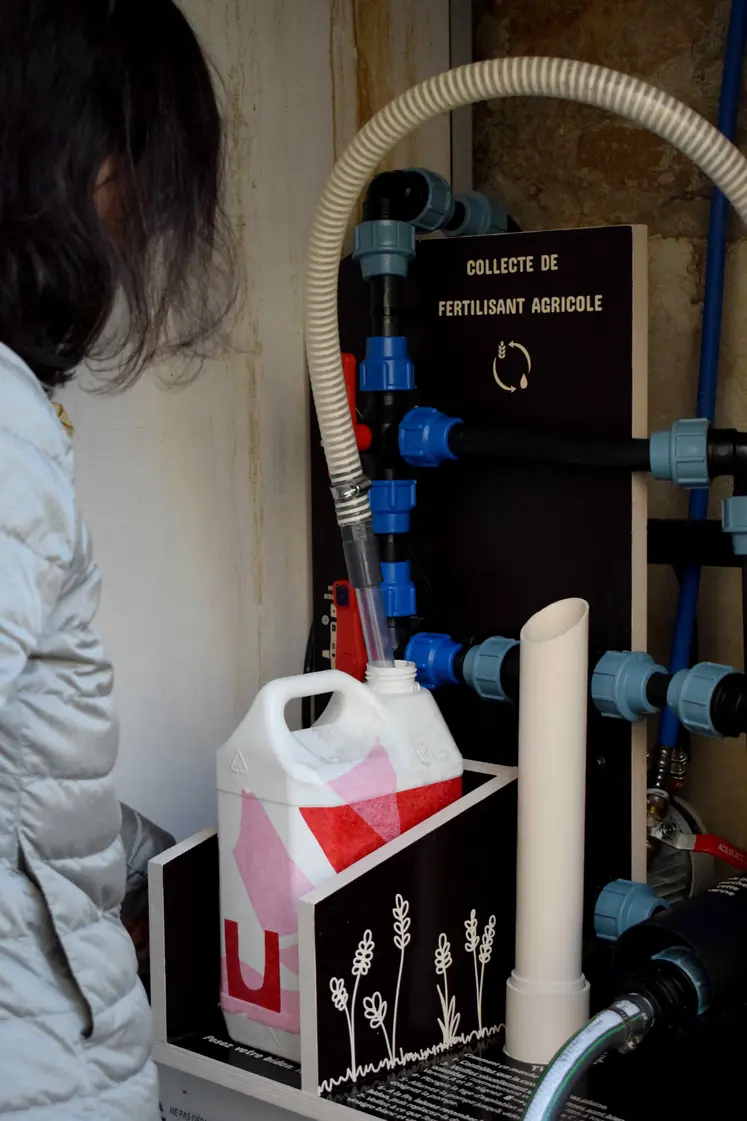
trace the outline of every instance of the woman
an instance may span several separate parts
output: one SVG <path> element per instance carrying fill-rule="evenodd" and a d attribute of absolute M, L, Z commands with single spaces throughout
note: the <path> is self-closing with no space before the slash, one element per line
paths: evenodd
<path fill-rule="evenodd" d="M 118 917 L 125 884 L 119 808 L 110 775 L 117 753 L 117 728 L 111 705 L 112 672 L 92 624 L 99 597 L 99 578 L 75 498 L 71 444 L 49 397 L 85 359 L 123 386 L 158 355 L 184 350 L 193 356 L 217 326 L 230 299 L 220 196 L 223 134 L 208 66 L 189 24 L 171 0 L 3 0 L 0 4 L 0 650 L 0 1112 L 23 1121 L 159 1121 L 148 1005 L 138 978 L 134 948 Z"/>

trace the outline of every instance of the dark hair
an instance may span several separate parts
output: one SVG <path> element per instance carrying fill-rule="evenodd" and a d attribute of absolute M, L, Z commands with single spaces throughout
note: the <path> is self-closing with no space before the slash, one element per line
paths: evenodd
<path fill-rule="evenodd" d="M 223 171 L 223 129 L 209 66 L 190 24 L 172 0 L 0 0 L 0 340 L 27 362 L 47 388 L 64 383 L 84 359 L 116 373 L 112 380 L 118 386 L 130 384 L 150 361 L 179 351 L 201 356 L 232 304 L 234 293 L 231 240 L 221 202 Z M 111 165 L 114 213 L 104 221 L 95 202 L 101 169 Z"/>

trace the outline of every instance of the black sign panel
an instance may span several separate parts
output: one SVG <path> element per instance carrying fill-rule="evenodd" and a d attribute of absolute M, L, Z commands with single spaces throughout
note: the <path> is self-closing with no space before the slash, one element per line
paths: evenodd
<path fill-rule="evenodd" d="M 611 227 L 420 242 L 406 289 L 402 327 L 416 365 L 417 401 L 468 421 L 567 434 L 629 437 L 632 433 L 634 279 L 647 269 L 632 227 Z M 536 611 L 559 598 L 577 595 L 589 600 L 591 663 L 606 650 L 631 648 L 631 475 L 608 471 L 461 461 L 419 471 L 402 464 L 401 476 L 417 478 L 417 499 L 409 545 L 420 616 L 418 628 L 448 633 L 457 641 L 479 640 L 494 634 L 517 637 L 522 625 Z M 587 883 L 590 899 L 611 878 L 630 875 L 630 728 L 625 723 L 605 720 L 590 710 L 589 733 Z M 468 689 L 444 689 L 435 695 L 465 757 L 512 765 L 516 760 L 517 724 L 515 708 L 483 701 Z M 345 572 L 318 432 L 312 421 L 315 668 L 323 668 L 329 644 L 327 591 Z M 369 326 L 368 292 L 354 261 L 342 264 L 339 300 L 342 348 L 362 360 Z"/>

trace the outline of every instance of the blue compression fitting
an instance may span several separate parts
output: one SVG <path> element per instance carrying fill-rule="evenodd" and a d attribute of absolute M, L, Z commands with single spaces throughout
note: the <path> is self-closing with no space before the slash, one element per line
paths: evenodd
<path fill-rule="evenodd" d="M 726 233 L 729 205 L 724 195 L 714 186 L 710 208 L 697 405 L 698 416 L 713 421 L 715 412 L 722 316 L 725 265 L 727 244 Z M 735 139 L 745 45 L 747 41 L 747 0 L 733 0 L 725 53 L 718 120 L 718 129 L 731 140 Z M 675 673 L 689 665 L 696 618 L 701 572 L 698 566 L 687 566 L 683 573 L 669 663 L 670 673 Z M 666 708 L 660 724 L 659 742 L 666 746 L 675 747 L 679 724 L 676 716 Z M 690 494 L 689 517 L 693 520 L 703 520 L 707 517 L 709 489 L 695 489 Z"/>

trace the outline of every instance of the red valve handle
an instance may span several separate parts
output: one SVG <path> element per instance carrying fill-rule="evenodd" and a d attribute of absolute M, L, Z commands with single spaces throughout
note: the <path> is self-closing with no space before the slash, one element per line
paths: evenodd
<path fill-rule="evenodd" d="M 707 834 L 696 834 L 693 851 L 705 853 L 723 861 L 739 869 L 747 870 L 747 852 L 718 836 Z"/>
<path fill-rule="evenodd" d="M 364 681 L 367 664 L 367 656 L 358 606 L 355 591 L 347 580 L 333 582 L 332 589 L 333 602 L 335 606 L 336 626 L 334 668 L 341 670 L 360 681 Z"/>
<path fill-rule="evenodd" d="M 356 392 L 357 366 L 355 356 L 348 353 L 342 353 L 342 363 L 347 395 L 358 451 L 366 451 L 370 449 L 373 438 L 371 430 L 369 426 L 358 422 L 357 417 Z"/>

